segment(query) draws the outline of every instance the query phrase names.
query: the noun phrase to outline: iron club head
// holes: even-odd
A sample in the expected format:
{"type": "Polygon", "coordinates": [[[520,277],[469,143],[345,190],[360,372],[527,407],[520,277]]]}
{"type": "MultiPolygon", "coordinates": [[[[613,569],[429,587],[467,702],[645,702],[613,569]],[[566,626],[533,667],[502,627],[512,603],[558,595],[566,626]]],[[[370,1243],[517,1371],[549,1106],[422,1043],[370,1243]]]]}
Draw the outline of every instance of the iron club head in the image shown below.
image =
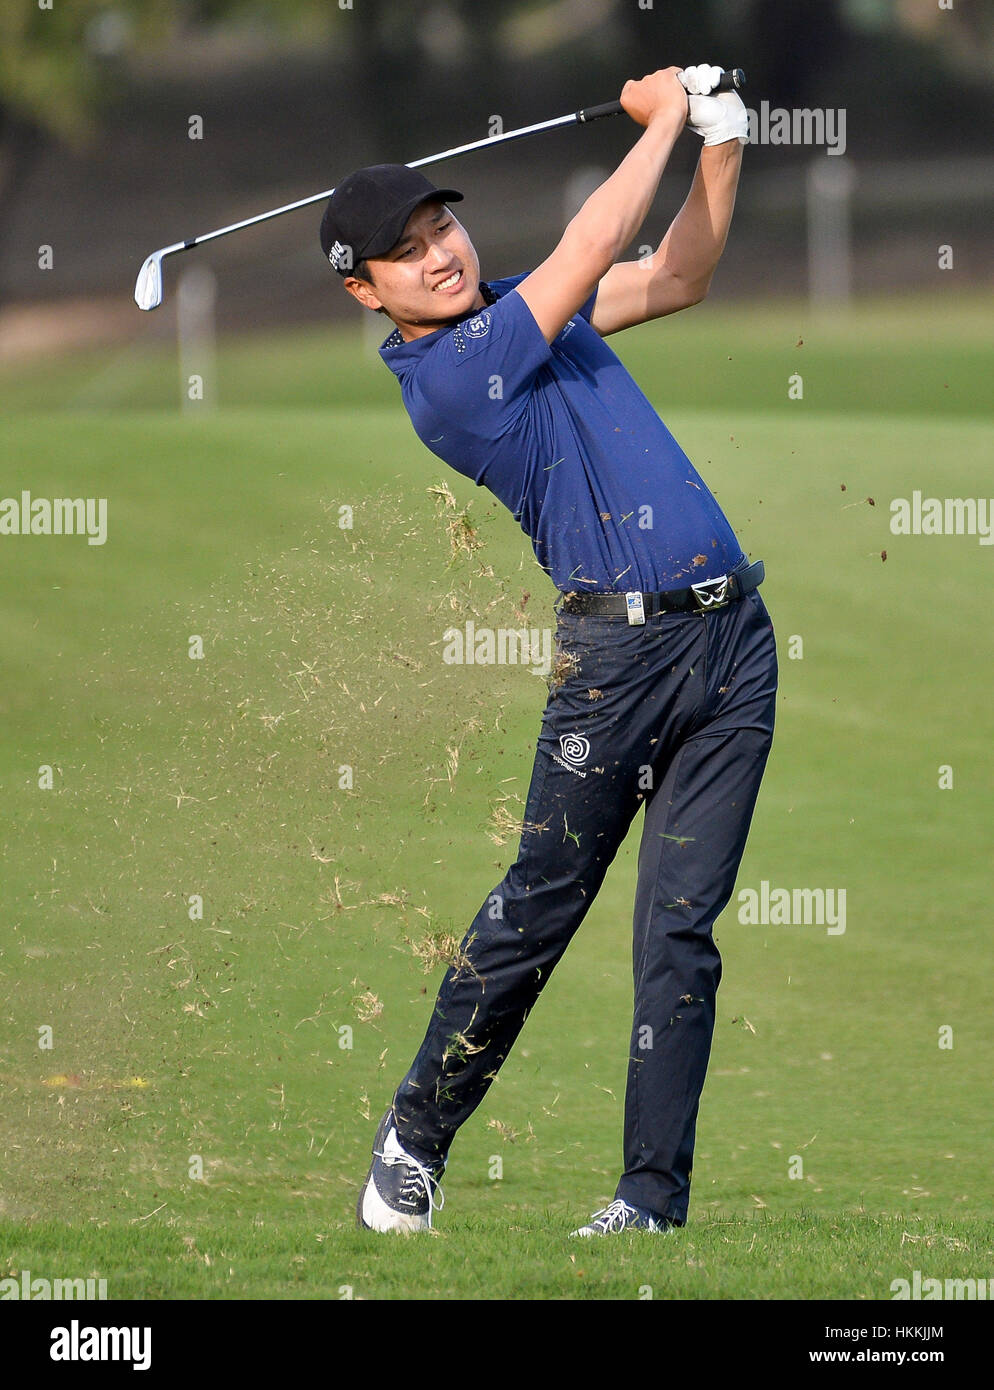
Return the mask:
{"type": "Polygon", "coordinates": [[[148,311],[158,307],[162,301],[161,252],[153,252],[144,262],[137,278],[134,294],[135,301],[139,309],[148,311]]]}
{"type": "Polygon", "coordinates": [[[193,243],[176,243],[170,246],[157,250],[147,257],[141,268],[135,285],[134,298],[139,309],[148,311],[156,308],[161,304],[163,296],[162,277],[162,262],[165,256],[184,250],[193,243]]]}

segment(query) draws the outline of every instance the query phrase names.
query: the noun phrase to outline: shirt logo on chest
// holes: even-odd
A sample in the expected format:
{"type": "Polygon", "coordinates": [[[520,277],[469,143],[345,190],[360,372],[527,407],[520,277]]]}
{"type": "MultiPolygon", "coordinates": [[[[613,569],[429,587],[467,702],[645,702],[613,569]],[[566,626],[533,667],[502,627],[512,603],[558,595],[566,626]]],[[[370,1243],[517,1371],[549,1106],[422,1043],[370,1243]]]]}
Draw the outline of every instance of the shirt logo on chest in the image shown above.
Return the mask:
{"type": "Polygon", "coordinates": [[[489,313],[485,312],[467,321],[462,327],[462,331],[465,337],[471,339],[478,339],[484,337],[490,331],[491,317],[489,313]]]}

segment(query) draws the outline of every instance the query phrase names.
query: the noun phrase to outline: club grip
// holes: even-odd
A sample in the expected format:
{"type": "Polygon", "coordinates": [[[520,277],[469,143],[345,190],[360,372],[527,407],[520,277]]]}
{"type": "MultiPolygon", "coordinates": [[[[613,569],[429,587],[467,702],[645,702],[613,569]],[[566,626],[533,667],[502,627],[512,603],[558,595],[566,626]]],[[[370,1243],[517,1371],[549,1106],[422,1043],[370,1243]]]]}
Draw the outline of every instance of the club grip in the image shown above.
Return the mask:
{"type": "MultiPolygon", "coordinates": [[[[576,120],[581,123],[587,123],[601,118],[621,114],[624,110],[619,100],[585,108],[576,113],[576,120]]],[[[733,68],[722,73],[715,91],[739,91],[746,85],[745,72],[740,68],[733,68]]]]}
{"type": "Polygon", "coordinates": [[[619,100],[610,102],[586,108],[575,114],[578,122],[585,123],[605,117],[617,115],[623,113],[623,108],[619,100]]]}

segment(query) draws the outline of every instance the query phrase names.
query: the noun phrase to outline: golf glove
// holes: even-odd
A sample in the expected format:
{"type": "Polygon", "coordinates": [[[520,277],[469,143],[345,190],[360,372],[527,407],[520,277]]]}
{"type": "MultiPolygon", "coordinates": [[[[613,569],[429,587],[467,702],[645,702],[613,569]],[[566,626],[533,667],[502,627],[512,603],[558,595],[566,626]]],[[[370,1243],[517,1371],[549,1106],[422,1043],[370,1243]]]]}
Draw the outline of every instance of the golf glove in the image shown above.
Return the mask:
{"type": "Polygon", "coordinates": [[[749,121],[747,111],[738,92],[720,92],[713,96],[709,95],[720,79],[724,69],[712,65],[702,64],[682,70],[678,75],[688,94],[690,108],[687,125],[703,138],[705,146],[716,145],[736,138],[743,144],[749,140],[749,121]]]}

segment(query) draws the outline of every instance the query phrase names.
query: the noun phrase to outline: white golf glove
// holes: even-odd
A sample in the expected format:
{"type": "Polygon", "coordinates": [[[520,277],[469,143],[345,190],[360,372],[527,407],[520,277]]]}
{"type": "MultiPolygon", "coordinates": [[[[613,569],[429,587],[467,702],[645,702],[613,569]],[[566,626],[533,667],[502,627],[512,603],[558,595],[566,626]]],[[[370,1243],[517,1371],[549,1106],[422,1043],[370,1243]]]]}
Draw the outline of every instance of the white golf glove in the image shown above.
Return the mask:
{"type": "Polygon", "coordinates": [[[710,94],[717,85],[724,70],[714,65],[702,64],[681,70],[678,76],[688,93],[690,110],[687,125],[703,138],[705,146],[715,145],[734,139],[746,144],[749,136],[749,120],[747,111],[738,93],[734,91],[710,94]]]}

